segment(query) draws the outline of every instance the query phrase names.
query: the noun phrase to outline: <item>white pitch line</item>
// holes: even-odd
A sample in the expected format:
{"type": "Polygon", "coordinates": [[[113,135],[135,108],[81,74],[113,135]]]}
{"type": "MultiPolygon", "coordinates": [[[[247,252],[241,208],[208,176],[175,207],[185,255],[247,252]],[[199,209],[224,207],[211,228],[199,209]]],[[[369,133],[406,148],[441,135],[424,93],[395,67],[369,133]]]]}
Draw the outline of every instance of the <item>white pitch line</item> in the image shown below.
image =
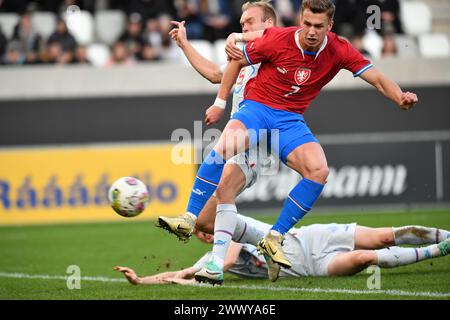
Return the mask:
{"type": "MultiPolygon", "coordinates": [[[[69,276],[47,275],[40,275],[36,274],[32,275],[30,274],[16,273],[10,273],[0,272],[0,277],[12,278],[27,279],[33,279],[56,280],[67,280],[69,276]]],[[[96,277],[91,277],[87,276],[85,277],[80,277],[80,280],[87,281],[111,282],[127,282],[127,280],[126,279],[118,278],[96,277]]]]}
{"type": "MultiPolygon", "coordinates": [[[[450,297],[450,292],[418,292],[398,290],[368,290],[346,289],[324,288],[301,288],[287,287],[269,286],[247,285],[224,285],[213,288],[223,288],[230,289],[251,290],[280,291],[302,292],[313,293],[334,293],[358,295],[359,294],[367,295],[378,294],[384,294],[390,296],[401,296],[424,297],[428,297],[443,298],[450,297]]],[[[0,272],[0,277],[10,278],[27,279],[61,280],[67,280],[69,276],[47,275],[0,272]]],[[[83,281],[115,282],[127,282],[127,279],[102,277],[94,277],[86,276],[79,278],[83,281]]],[[[200,288],[212,288],[212,286],[202,284],[196,285],[200,288]]]]}
{"type": "Polygon", "coordinates": [[[256,286],[230,286],[226,285],[225,288],[245,289],[252,290],[284,291],[300,292],[319,293],[333,293],[360,294],[365,294],[369,295],[374,294],[385,294],[391,296],[410,296],[433,297],[450,297],[450,293],[442,292],[414,292],[399,290],[368,290],[346,289],[322,288],[298,288],[290,287],[256,286]]]}

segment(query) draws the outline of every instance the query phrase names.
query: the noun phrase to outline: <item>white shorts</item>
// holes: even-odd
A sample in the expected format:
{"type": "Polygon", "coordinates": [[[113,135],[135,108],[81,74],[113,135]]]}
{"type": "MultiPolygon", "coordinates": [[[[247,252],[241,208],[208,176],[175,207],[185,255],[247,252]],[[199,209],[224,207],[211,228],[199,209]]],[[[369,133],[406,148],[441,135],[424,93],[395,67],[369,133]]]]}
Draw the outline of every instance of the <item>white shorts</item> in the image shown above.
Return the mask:
{"type": "Polygon", "coordinates": [[[290,271],[302,276],[329,276],[328,271],[328,266],[330,262],[336,255],[340,253],[353,251],[355,246],[355,235],[356,223],[346,224],[339,224],[334,223],[330,224],[316,224],[296,229],[293,235],[286,234],[283,248],[289,260],[293,265],[290,271]]]}
{"type": "Polygon", "coordinates": [[[229,159],[226,164],[238,164],[245,177],[245,185],[240,192],[240,193],[254,185],[261,174],[266,174],[270,170],[274,170],[278,164],[271,155],[266,154],[262,153],[258,154],[258,146],[255,146],[246,152],[238,154],[229,159]]]}
{"type": "Polygon", "coordinates": [[[242,190],[250,187],[256,182],[258,175],[258,162],[256,158],[251,155],[255,154],[253,152],[247,153],[249,152],[244,152],[234,156],[227,161],[226,164],[237,164],[240,168],[245,177],[245,185],[242,190]]]}

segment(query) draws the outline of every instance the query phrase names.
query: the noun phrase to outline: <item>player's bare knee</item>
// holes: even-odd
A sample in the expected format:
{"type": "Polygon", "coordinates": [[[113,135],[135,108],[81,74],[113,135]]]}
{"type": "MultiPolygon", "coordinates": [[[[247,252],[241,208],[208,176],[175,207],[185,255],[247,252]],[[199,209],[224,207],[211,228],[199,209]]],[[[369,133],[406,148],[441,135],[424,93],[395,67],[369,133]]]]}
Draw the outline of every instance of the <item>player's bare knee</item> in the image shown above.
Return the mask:
{"type": "Polygon", "coordinates": [[[307,173],[303,176],[310,180],[320,183],[326,183],[327,178],[329,174],[329,169],[327,165],[320,165],[322,166],[317,166],[306,170],[307,173]]]}
{"type": "Polygon", "coordinates": [[[327,165],[323,165],[320,169],[319,171],[319,175],[323,182],[324,183],[325,183],[329,175],[330,169],[329,171],[329,167],[327,165]]]}

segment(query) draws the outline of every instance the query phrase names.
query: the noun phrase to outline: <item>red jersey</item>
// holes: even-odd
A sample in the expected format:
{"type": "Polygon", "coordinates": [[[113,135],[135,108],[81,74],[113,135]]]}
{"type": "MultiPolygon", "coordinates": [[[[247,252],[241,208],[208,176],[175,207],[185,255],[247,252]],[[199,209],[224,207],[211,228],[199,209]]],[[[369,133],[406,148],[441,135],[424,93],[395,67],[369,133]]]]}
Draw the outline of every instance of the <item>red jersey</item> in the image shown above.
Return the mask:
{"type": "Polygon", "coordinates": [[[330,82],[341,69],[346,69],[352,72],[356,78],[373,65],[345,40],[340,38],[332,32],[328,32],[321,47],[317,53],[311,53],[302,49],[296,34],[302,29],[298,27],[279,28],[275,27],[265,30],[262,37],[247,44],[244,48],[244,53],[248,62],[252,64],[262,63],[258,75],[247,83],[244,94],[244,98],[256,101],[273,108],[303,114],[313,100],[319,93],[323,86],[330,82]]]}

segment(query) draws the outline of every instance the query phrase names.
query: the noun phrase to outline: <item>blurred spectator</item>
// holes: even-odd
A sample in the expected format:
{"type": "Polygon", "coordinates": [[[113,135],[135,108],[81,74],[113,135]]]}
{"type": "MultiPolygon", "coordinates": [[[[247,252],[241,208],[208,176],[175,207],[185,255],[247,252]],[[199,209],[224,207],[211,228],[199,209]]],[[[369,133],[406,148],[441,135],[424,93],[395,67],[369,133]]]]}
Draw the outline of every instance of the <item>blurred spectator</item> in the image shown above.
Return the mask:
{"type": "Polygon", "coordinates": [[[381,7],[381,29],[377,30],[383,38],[382,57],[395,56],[397,55],[397,49],[395,39],[393,35],[396,34],[403,33],[400,17],[400,5],[398,0],[377,0],[377,4],[381,7]]]}
{"type": "Polygon", "coordinates": [[[21,43],[26,57],[26,63],[30,64],[39,63],[40,59],[39,55],[41,50],[42,44],[42,39],[39,34],[34,31],[33,29],[30,12],[25,12],[20,18],[19,23],[14,27],[13,39],[21,43]]]}
{"type": "Polygon", "coordinates": [[[38,4],[38,10],[47,11],[49,11],[58,14],[62,3],[62,0],[39,0],[35,2],[39,3],[38,4]]]}
{"type": "MultiPolygon", "coordinates": [[[[17,12],[23,15],[15,28],[12,43],[8,44],[8,39],[0,32],[0,55],[3,63],[11,62],[15,64],[28,63],[87,63],[86,47],[78,47],[75,38],[69,33],[63,20],[59,19],[56,30],[49,38],[47,43],[32,29],[30,10],[52,11],[62,16],[70,6],[74,5],[93,14],[99,9],[121,9],[129,16],[126,29],[111,49],[113,53],[110,64],[132,64],[139,60],[149,61],[162,60],[180,61],[180,52],[168,35],[171,28],[170,20],[186,21],[185,27],[189,39],[204,39],[212,42],[226,37],[232,32],[239,32],[241,28],[239,22],[242,4],[249,0],[0,0],[0,12],[17,12]]],[[[399,0],[332,0],[336,5],[335,21],[333,31],[347,39],[366,56],[371,57],[362,44],[366,29],[366,22],[369,15],[366,11],[369,5],[378,5],[381,10],[381,28],[375,30],[384,38],[382,56],[395,55],[397,51],[393,35],[403,32],[399,16],[400,10],[399,0]]],[[[302,0],[271,0],[279,14],[279,24],[285,26],[298,25],[302,0]]]]}
{"type": "Polygon", "coordinates": [[[203,16],[204,20],[204,36],[203,38],[212,42],[216,41],[218,39],[222,39],[227,38],[228,35],[233,32],[233,23],[234,15],[230,1],[224,0],[200,0],[200,11],[203,16]]]}
{"type": "Polygon", "coordinates": [[[88,59],[87,58],[87,50],[85,46],[78,46],[75,51],[74,60],[73,58],[73,63],[85,64],[89,63],[88,59]]]}
{"type": "Polygon", "coordinates": [[[47,45],[48,46],[44,61],[50,63],[55,63],[64,64],[72,62],[77,44],[75,39],[68,31],[67,26],[64,20],[60,18],[58,19],[56,31],[48,38],[47,45]]]}
{"type": "Polygon", "coordinates": [[[162,14],[168,14],[174,16],[176,11],[174,5],[177,0],[119,0],[111,0],[109,1],[111,9],[119,9],[125,11],[129,15],[138,11],[142,16],[145,21],[150,18],[155,18],[162,14]]]}
{"type": "Polygon", "coordinates": [[[21,42],[17,40],[13,40],[8,43],[6,54],[4,55],[3,62],[4,64],[13,65],[22,65],[25,63],[26,59],[25,51],[23,46],[21,42]]]}
{"type": "Polygon", "coordinates": [[[163,60],[168,61],[179,62],[182,54],[178,47],[167,33],[165,36],[163,33],[162,42],[162,47],[160,53],[160,58],[163,60]]]}
{"type": "Polygon", "coordinates": [[[156,19],[148,19],[146,25],[146,29],[144,35],[144,40],[146,43],[142,56],[143,60],[156,60],[158,59],[169,60],[174,59],[173,50],[177,50],[173,44],[168,32],[172,29],[171,18],[166,15],[162,15],[156,19]]]}
{"type": "Polygon", "coordinates": [[[161,26],[159,20],[154,18],[151,18],[146,21],[146,27],[144,33],[144,41],[148,43],[151,43],[155,48],[161,47],[162,39],[162,35],[161,26]]]}
{"type": "Polygon", "coordinates": [[[125,43],[121,41],[118,41],[113,45],[112,52],[110,59],[107,61],[106,66],[123,65],[128,65],[126,66],[134,65],[135,63],[135,59],[134,59],[132,54],[129,50],[125,43]]]}
{"type": "Polygon", "coordinates": [[[200,13],[199,5],[201,0],[175,0],[176,15],[179,21],[186,21],[185,28],[189,39],[203,39],[204,27],[203,19],[200,13]]]}
{"type": "Polygon", "coordinates": [[[162,33],[160,20],[155,18],[151,18],[146,21],[146,26],[143,37],[144,44],[144,48],[142,52],[142,60],[154,60],[158,59],[162,50],[162,33]]]}
{"type": "Polygon", "coordinates": [[[62,11],[66,11],[68,7],[74,5],[78,6],[81,10],[87,11],[94,14],[96,2],[98,0],[64,0],[62,8],[61,7],[62,11]]]}
{"type": "Polygon", "coordinates": [[[0,0],[0,12],[12,12],[21,14],[21,13],[25,12],[27,8],[28,2],[27,0],[0,0]]]}
{"type": "Polygon", "coordinates": [[[366,27],[366,11],[368,6],[371,5],[371,1],[367,0],[335,0],[336,10],[335,14],[334,21],[333,31],[336,33],[349,39],[351,39],[354,37],[361,37],[364,35],[366,27]]]}
{"type": "Polygon", "coordinates": [[[400,18],[400,5],[398,0],[374,0],[374,4],[379,5],[381,12],[381,28],[376,30],[383,38],[383,46],[381,56],[384,57],[393,56],[397,55],[397,49],[395,41],[394,34],[403,33],[400,18]]]}
{"type": "Polygon", "coordinates": [[[356,49],[363,55],[367,58],[370,59],[371,57],[370,53],[365,49],[363,44],[362,37],[353,37],[350,41],[350,42],[355,49],[356,49]]]}
{"type": "Polygon", "coordinates": [[[291,3],[294,11],[298,13],[299,13],[301,8],[302,0],[290,0],[291,3]]]}
{"type": "Polygon", "coordinates": [[[3,32],[0,23],[0,58],[2,58],[6,51],[7,45],[8,42],[6,37],[3,32]]]}
{"type": "Polygon", "coordinates": [[[383,38],[383,46],[381,54],[381,57],[389,57],[396,56],[397,54],[397,48],[395,40],[393,36],[391,35],[385,35],[383,38]]]}
{"type": "Polygon", "coordinates": [[[297,0],[274,0],[273,4],[277,11],[278,15],[278,24],[281,26],[291,26],[299,24],[299,17],[301,1],[297,0]]]}
{"type": "Polygon", "coordinates": [[[138,13],[132,13],[129,17],[127,27],[123,34],[120,36],[119,41],[125,44],[135,59],[141,59],[141,52],[145,44],[143,36],[142,27],[142,16],[138,13]]]}
{"type": "Polygon", "coordinates": [[[85,10],[94,13],[96,5],[96,0],[38,0],[33,2],[37,3],[38,10],[55,12],[57,14],[61,14],[67,11],[67,8],[73,5],[78,6],[81,10],[85,10]]]}
{"type": "Polygon", "coordinates": [[[363,47],[362,39],[365,33],[367,25],[367,7],[373,4],[373,0],[335,0],[336,10],[334,20],[333,32],[348,39],[356,49],[360,51],[364,55],[369,56],[369,54],[363,47]]]}
{"type": "Polygon", "coordinates": [[[120,0],[107,0],[110,9],[117,10],[126,11],[127,5],[126,1],[120,0]]]}
{"type": "Polygon", "coordinates": [[[398,0],[375,0],[375,4],[379,6],[381,10],[381,30],[378,30],[379,33],[383,35],[390,35],[396,33],[403,33],[400,17],[400,5],[398,0]]]}
{"type": "Polygon", "coordinates": [[[148,61],[158,60],[160,56],[159,55],[159,50],[158,50],[151,45],[150,43],[146,43],[143,47],[141,53],[140,51],[140,56],[141,60],[148,61]]]}

